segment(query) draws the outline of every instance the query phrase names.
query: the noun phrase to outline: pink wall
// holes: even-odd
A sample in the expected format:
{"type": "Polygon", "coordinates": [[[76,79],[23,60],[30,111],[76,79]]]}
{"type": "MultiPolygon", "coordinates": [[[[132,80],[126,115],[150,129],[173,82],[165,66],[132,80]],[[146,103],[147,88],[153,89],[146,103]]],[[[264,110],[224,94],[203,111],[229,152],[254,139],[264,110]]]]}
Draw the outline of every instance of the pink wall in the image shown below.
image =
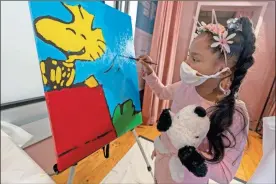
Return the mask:
{"type": "Polygon", "coordinates": [[[250,115],[252,123],[251,124],[251,128],[255,129],[256,123],[260,117],[263,108],[267,97],[275,76],[275,2],[269,2],[267,9],[265,13],[263,21],[259,34],[257,38],[257,48],[255,56],[256,61],[254,65],[250,70],[243,84],[240,94],[241,99],[246,102],[250,115]]]}
{"type": "Polygon", "coordinates": [[[24,149],[24,150],[46,173],[50,174],[50,175],[54,173],[53,168],[53,166],[56,162],[55,152],[54,147],[54,143],[52,137],[51,137],[47,139],[46,139],[24,149]]]}

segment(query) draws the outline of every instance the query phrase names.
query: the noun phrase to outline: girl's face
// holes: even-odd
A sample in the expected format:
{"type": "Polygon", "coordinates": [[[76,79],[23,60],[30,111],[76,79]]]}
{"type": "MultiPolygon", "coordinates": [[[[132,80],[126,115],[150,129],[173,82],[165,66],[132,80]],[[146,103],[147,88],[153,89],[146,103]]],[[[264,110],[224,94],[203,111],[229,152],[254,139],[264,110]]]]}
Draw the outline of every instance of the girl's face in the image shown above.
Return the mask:
{"type": "MultiPolygon", "coordinates": [[[[225,66],[224,57],[219,58],[220,53],[216,52],[212,52],[211,47],[210,48],[211,43],[209,35],[205,34],[201,34],[193,40],[189,51],[189,55],[186,61],[185,62],[192,68],[197,71],[201,74],[206,75],[212,75],[222,70],[225,66]]],[[[214,89],[218,88],[220,82],[222,78],[230,74],[228,73],[230,72],[226,72],[222,74],[221,75],[219,79],[208,79],[207,81],[200,85],[201,87],[205,89],[206,93],[210,93],[214,91],[214,89]]],[[[224,81],[227,79],[223,80],[224,81]]]]}

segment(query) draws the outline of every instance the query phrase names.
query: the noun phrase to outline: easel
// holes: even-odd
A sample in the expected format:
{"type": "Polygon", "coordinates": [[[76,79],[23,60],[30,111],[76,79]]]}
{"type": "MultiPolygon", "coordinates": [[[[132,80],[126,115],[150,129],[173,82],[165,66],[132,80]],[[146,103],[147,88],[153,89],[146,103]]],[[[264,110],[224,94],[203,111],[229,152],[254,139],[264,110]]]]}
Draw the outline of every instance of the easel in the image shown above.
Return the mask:
{"type": "MultiPolygon", "coordinates": [[[[143,156],[147,166],[147,170],[151,173],[152,177],[154,178],[153,174],[152,169],[147,158],[144,150],[142,146],[138,136],[134,128],[132,131],[132,132],[135,138],[138,145],[143,156]]],[[[71,165],[68,178],[67,183],[68,184],[73,184],[73,181],[75,173],[75,169],[77,164],[76,164],[72,166],[71,165]]]]}

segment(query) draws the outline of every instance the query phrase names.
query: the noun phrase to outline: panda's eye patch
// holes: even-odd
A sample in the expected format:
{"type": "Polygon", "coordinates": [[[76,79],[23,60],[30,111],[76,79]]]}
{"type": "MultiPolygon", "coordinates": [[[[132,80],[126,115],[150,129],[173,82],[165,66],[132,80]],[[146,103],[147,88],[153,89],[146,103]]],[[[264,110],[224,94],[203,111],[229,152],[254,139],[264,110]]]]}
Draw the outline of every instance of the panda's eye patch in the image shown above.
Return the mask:
{"type": "Polygon", "coordinates": [[[199,138],[199,136],[197,136],[194,138],[199,138]]]}

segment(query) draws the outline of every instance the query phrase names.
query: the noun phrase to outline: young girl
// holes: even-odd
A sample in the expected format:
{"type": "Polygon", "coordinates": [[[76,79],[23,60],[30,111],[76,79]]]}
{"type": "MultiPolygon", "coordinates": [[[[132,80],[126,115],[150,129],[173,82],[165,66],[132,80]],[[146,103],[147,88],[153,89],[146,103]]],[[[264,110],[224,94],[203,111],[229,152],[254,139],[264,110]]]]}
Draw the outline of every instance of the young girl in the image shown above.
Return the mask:
{"type": "MultiPolygon", "coordinates": [[[[210,129],[205,139],[198,149],[203,156],[208,160],[208,171],[206,177],[196,177],[185,168],[184,172],[184,180],[182,183],[191,184],[189,183],[206,184],[211,179],[221,184],[228,183],[233,179],[239,166],[246,143],[248,131],[248,114],[244,103],[237,99],[238,90],[248,70],[254,63],[253,53],[255,52],[255,37],[251,21],[245,17],[238,18],[227,21],[228,26],[226,28],[219,24],[200,25],[199,31],[202,31],[193,41],[190,47],[188,59],[181,64],[180,71],[181,81],[168,86],[164,86],[157,77],[153,70],[147,63],[152,61],[149,56],[139,56],[140,61],[143,65],[144,79],[150,87],[160,99],[167,100],[172,100],[171,112],[177,113],[181,109],[188,105],[197,104],[206,108],[211,122],[210,129]]],[[[155,178],[157,183],[175,183],[169,173],[168,158],[162,156],[157,153],[155,163],[155,178]]],[[[166,134],[162,132],[161,137],[166,134]]]]}

